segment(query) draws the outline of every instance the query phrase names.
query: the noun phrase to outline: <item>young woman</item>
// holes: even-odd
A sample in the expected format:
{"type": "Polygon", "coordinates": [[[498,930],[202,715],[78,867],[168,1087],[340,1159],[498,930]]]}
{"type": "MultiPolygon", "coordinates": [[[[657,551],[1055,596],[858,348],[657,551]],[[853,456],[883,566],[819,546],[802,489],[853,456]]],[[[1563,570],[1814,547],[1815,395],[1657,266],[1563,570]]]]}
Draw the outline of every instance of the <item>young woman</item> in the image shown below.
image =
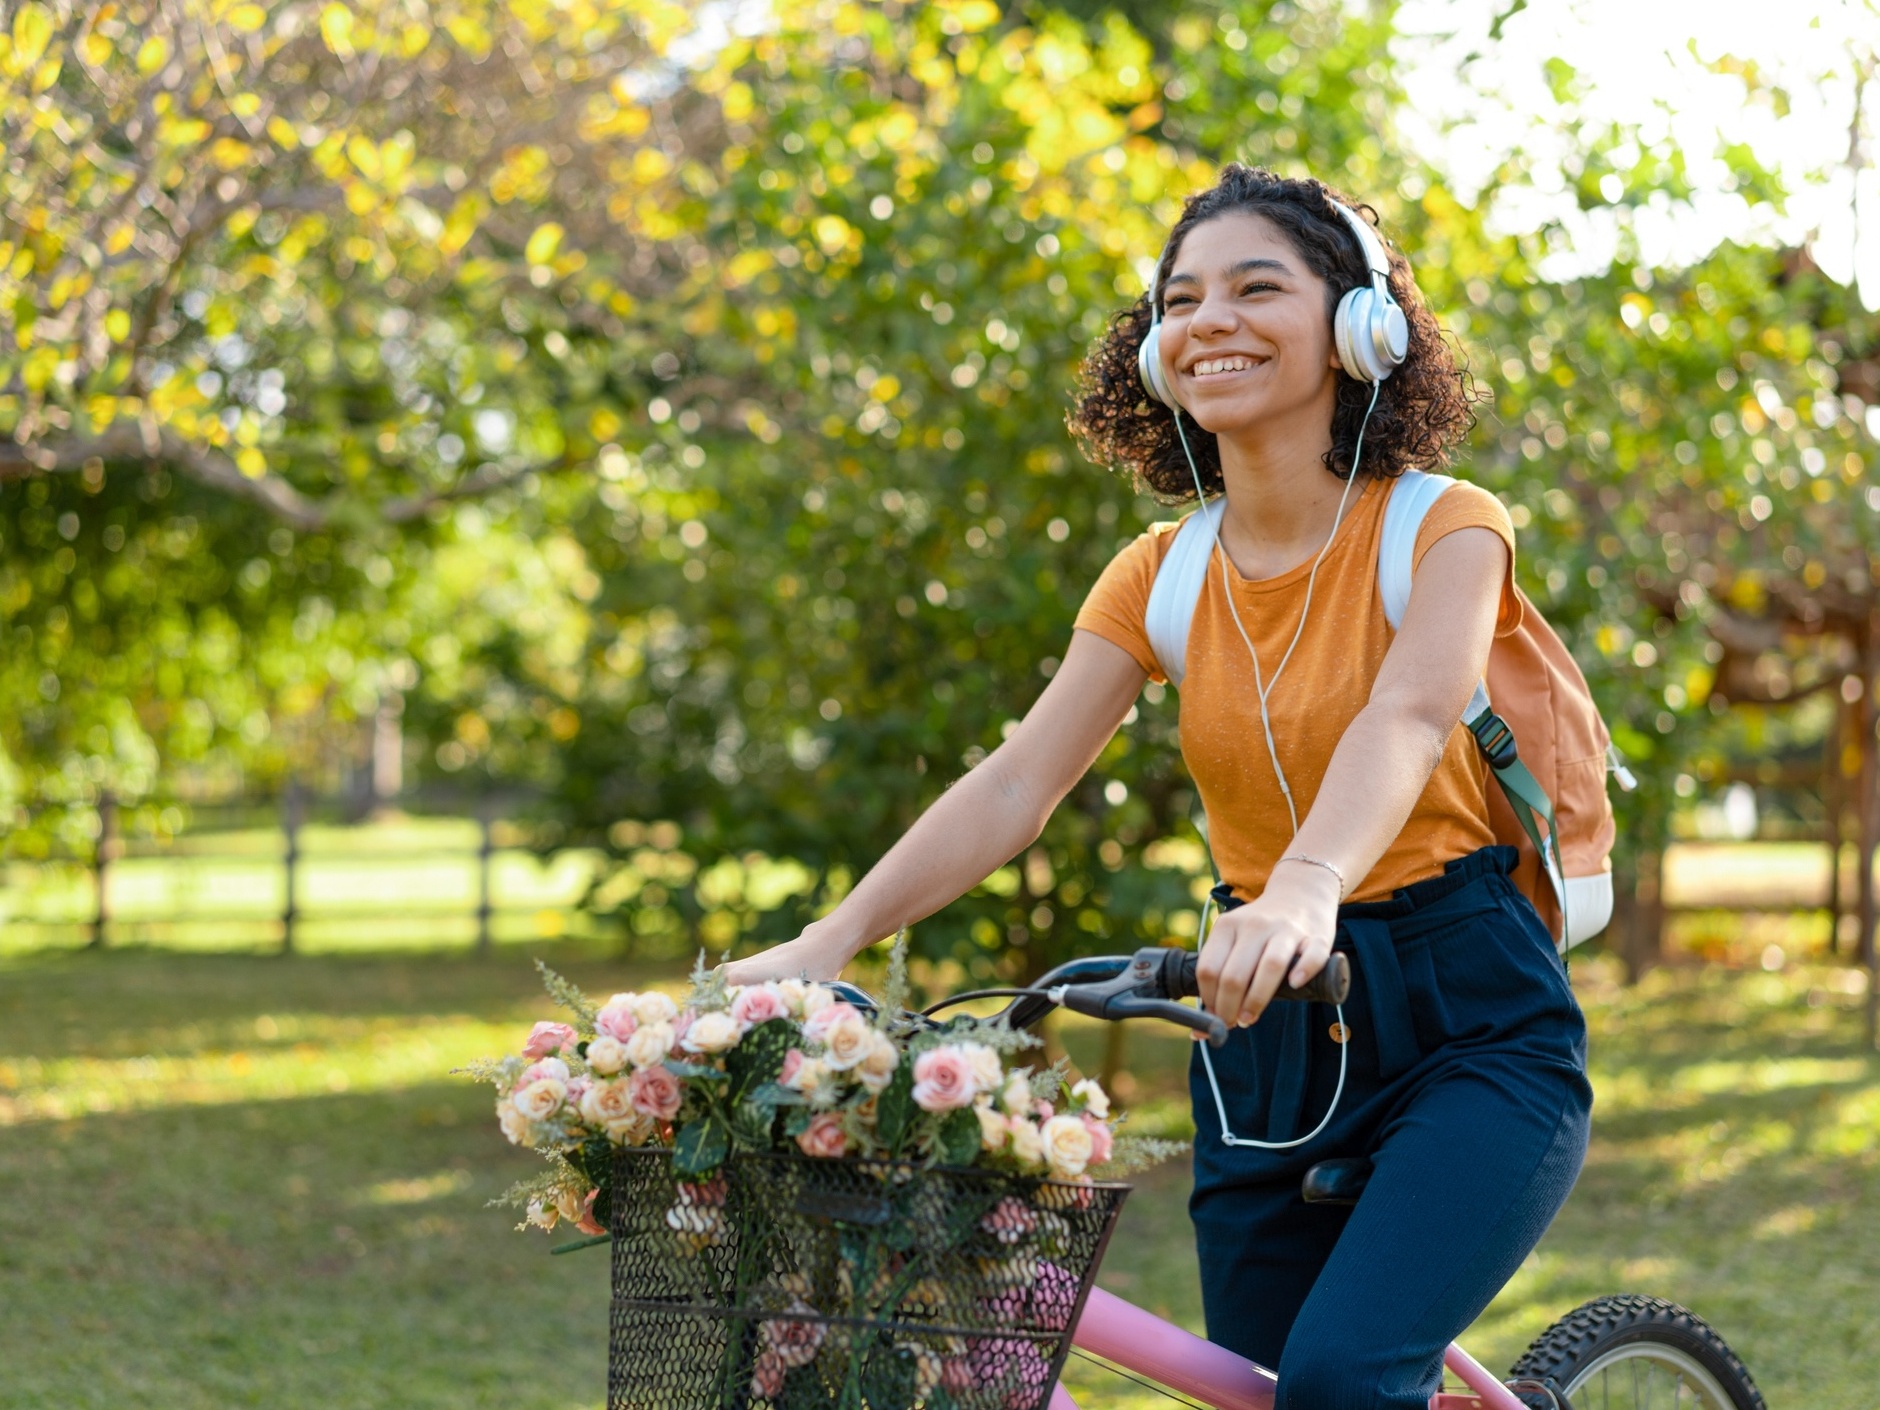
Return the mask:
{"type": "MultiPolygon", "coordinates": [[[[1403,321],[1342,358],[1333,328],[1341,295],[1370,286],[1383,246],[1323,184],[1236,166],[1184,206],[1148,292],[1091,353],[1072,426],[1097,461],[1126,466],[1164,499],[1224,496],[1216,549],[1190,626],[1181,699],[1182,754],[1207,810],[1222,909],[1201,953],[1202,1001],[1238,1027],[1212,1061],[1198,1044],[1191,1075],[1197,1129],[1193,1199],[1209,1337],[1278,1370],[1281,1406],[1296,1410],[1422,1408],[1439,1383],[1442,1348],[1470,1324],[1533,1247],[1570,1190],[1584,1154],[1590,1104],[1582,1021],[1546,928],[1508,879],[1515,852],[1492,845],[1482,759],[1460,720],[1496,635],[1518,624],[1511,520],[1491,494],[1459,483],[1423,519],[1408,610],[1393,634],[1375,586],[1383,509],[1402,470],[1438,467],[1471,423],[1465,383],[1401,256],[1388,256],[1388,288],[1403,321]],[[1319,1006],[1266,1006],[1283,979],[1304,983],[1336,948],[1350,952],[1355,977],[1342,1028],[1319,1006]],[[1375,1172],[1355,1209],[1302,1203],[1299,1180],[1314,1162],[1369,1156],[1375,1172]],[[1180,412],[1146,392],[1136,363],[1152,327],[1163,391],[1180,412]],[[1336,1104],[1341,1047],[1349,1069],[1336,1104]]],[[[728,967],[732,983],[792,975],[832,977],[863,947],[944,906],[1027,847],[1121,722],[1147,680],[1165,678],[1143,626],[1151,585],[1175,535],[1160,524],[1117,554],[1088,597],[1061,667],[1013,736],[940,798],[835,911],[788,943],[728,967]]]]}

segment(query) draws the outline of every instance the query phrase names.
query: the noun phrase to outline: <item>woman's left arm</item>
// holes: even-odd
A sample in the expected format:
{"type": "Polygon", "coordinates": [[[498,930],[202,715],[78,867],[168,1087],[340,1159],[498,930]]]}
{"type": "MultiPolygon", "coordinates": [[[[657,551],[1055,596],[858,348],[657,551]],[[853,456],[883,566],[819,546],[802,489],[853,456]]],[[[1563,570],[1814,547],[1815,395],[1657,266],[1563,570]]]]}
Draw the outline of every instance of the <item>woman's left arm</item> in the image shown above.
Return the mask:
{"type": "Polygon", "coordinates": [[[1399,834],[1434,770],[1486,665],[1510,557],[1502,538],[1487,528],[1465,528],[1446,535],[1429,548],[1417,568],[1404,619],[1378,673],[1369,700],[1341,737],[1304,823],[1258,899],[1219,917],[1197,967],[1202,998],[1212,1012],[1253,1023],[1285,978],[1297,986],[1321,970],[1332,950],[1340,891],[1338,879],[1327,867],[1295,859],[1303,855],[1336,867],[1353,887],[1363,879],[1399,834]]]}

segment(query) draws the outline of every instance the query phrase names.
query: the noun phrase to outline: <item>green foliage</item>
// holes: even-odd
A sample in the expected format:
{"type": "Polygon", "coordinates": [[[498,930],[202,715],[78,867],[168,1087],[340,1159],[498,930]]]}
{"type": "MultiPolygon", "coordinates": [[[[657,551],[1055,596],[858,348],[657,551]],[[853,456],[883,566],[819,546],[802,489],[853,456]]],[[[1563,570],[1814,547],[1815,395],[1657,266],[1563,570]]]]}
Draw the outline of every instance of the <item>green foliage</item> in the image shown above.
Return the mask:
{"type": "Polygon", "coordinates": [[[552,1001],[572,1014],[577,1020],[580,1034],[591,1039],[595,1034],[594,1023],[599,1009],[581,990],[538,958],[534,963],[544,989],[552,1001]]]}

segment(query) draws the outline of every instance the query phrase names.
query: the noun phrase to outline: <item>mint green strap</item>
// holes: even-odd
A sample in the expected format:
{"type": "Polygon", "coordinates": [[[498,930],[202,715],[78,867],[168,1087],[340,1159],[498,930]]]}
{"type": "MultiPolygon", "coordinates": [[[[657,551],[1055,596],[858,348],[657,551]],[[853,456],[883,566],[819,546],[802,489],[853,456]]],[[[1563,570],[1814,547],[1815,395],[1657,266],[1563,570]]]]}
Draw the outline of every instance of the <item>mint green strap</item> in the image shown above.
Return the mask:
{"type": "Polygon", "coordinates": [[[1566,896],[1558,844],[1558,828],[1551,799],[1528,768],[1519,759],[1512,730],[1489,709],[1467,722],[1521,828],[1535,846],[1544,870],[1548,873],[1562,911],[1562,944],[1566,934],[1566,896]]]}

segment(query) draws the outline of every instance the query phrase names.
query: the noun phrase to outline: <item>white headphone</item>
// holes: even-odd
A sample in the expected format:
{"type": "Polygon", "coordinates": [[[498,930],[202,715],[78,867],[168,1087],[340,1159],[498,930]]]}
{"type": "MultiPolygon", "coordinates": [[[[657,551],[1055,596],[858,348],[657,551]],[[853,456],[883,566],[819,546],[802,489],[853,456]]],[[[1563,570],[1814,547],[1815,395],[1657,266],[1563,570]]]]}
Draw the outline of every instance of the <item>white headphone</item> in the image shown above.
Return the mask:
{"type": "MultiPolygon", "coordinates": [[[[1406,358],[1408,347],[1407,319],[1388,287],[1388,257],[1374,230],[1356,212],[1328,197],[1331,204],[1356,236],[1371,276],[1369,283],[1352,289],[1342,296],[1333,317],[1334,342],[1341,365],[1350,376],[1374,386],[1386,379],[1406,358]]],[[[1148,394],[1172,409],[1179,407],[1160,354],[1161,299],[1154,298],[1152,326],[1139,348],[1138,363],[1139,377],[1148,394]]]]}

